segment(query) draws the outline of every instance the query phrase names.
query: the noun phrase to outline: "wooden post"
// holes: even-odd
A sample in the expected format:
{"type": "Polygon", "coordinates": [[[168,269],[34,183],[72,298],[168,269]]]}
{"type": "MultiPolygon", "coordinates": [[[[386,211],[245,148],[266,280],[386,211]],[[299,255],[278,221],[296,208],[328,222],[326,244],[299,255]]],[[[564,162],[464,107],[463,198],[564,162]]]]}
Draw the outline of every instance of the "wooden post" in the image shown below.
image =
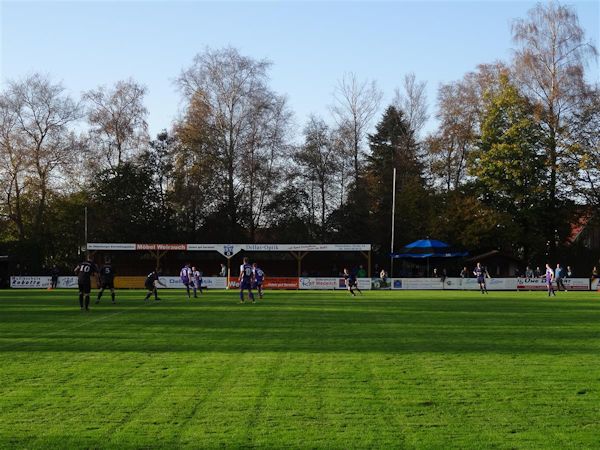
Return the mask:
{"type": "Polygon", "coordinates": [[[161,252],[157,251],[149,251],[150,255],[155,258],[155,265],[154,269],[158,269],[160,267],[160,263],[161,259],[165,256],[167,252],[165,251],[161,252]]]}
{"type": "Polygon", "coordinates": [[[297,262],[297,275],[299,279],[301,276],[301,263],[303,258],[309,253],[308,251],[304,252],[296,252],[290,251],[291,254],[296,258],[297,262]]]}
{"type": "Polygon", "coordinates": [[[371,262],[371,252],[370,250],[367,252],[360,252],[367,260],[367,277],[370,278],[372,277],[371,269],[372,271],[371,262]]]}
{"type": "Polygon", "coordinates": [[[226,285],[226,289],[229,289],[231,272],[231,258],[227,258],[227,274],[226,285]]]}

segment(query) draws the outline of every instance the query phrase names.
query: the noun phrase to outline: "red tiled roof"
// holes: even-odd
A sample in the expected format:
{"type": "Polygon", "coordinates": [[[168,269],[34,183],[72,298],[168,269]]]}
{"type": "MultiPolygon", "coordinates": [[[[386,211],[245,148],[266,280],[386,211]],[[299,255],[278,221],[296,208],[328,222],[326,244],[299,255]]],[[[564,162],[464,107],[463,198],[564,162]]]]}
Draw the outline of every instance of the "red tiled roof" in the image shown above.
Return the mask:
{"type": "Polygon", "coordinates": [[[587,226],[591,217],[589,214],[587,214],[580,217],[576,222],[571,224],[571,228],[569,237],[567,238],[567,242],[572,244],[576,241],[581,233],[587,226]]]}

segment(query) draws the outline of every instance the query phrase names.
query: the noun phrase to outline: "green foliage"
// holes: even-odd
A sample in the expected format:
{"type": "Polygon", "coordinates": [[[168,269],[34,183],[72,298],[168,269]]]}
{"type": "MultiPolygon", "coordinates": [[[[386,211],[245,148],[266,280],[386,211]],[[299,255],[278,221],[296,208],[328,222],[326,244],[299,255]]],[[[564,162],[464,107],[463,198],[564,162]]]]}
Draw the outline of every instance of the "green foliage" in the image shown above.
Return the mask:
{"type": "Polygon", "coordinates": [[[168,230],[164,229],[169,219],[164,217],[160,202],[160,196],[153,179],[153,173],[146,167],[137,165],[131,162],[125,162],[116,168],[102,171],[94,181],[91,191],[91,196],[93,203],[89,209],[89,238],[91,242],[97,241],[124,242],[138,242],[142,236],[145,240],[152,241],[157,239],[164,240],[168,230]]]}
{"type": "Polygon", "coordinates": [[[418,153],[418,146],[414,138],[414,134],[402,111],[393,106],[389,106],[376,127],[376,132],[369,138],[371,153],[367,159],[365,182],[369,196],[369,215],[371,219],[370,235],[372,239],[382,244],[389,243],[391,228],[393,169],[397,169],[396,194],[396,242],[407,243],[424,235],[427,231],[427,219],[429,201],[418,153]]]}
{"type": "Polygon", "coordinates": [[[547,192],[547,175],[543,147],[544,143],[542,131],[535,120],[533,107],[529,103],[508,80],[507,75],[502,75],[500,82],[500,91],[487,97],[487,106],[481,127],[481,135],[478,149],[472,153],[469,163],[470,174],[476,177],[477,196],[487,205],[510,220],[503,224],[512,229],[511,237],[515,246],[515,250],[522,251],[525,257],[529,257],[532,248],[545,249],[544,241],[540,232],[549,200],[547,192]]]}

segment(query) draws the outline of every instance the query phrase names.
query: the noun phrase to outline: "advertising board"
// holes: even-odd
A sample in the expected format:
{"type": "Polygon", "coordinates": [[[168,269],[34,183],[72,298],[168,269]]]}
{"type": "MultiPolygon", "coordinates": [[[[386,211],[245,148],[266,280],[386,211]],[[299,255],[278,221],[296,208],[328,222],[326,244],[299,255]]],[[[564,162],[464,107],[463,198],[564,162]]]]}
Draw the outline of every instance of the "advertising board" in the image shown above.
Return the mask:
{"type": "MultiPolygon", "coordinates": [[[[299,289],[299,279],[295,277],[269,277],[264,280],[263,287],[265,289],[299,289]]],[[[239,289],[239,283],[237,279],[230,279],[229,283],[229,287],[233,289],[239,289]]]]}
{"type": "Polygon", "coordinates": [[[392,289],[415,290],[430,290],[443,289],[443,281],[439,278],[392,278],[391,285],[392,289]]]}
{"type": "MultiPolygon", "coordinates": [[[[546,283],[544,278],[517,278],[517,290],[547,290],[546,283]]],[[[567,290],[582,291],[586,291],[590,290],[590,280],[586,278],[568,278],[563,280],[567,290]]]]}
{"type": "MultiPolygon", "coordinates": [[[[449,277],[444,280],[444,289],[451,290],[480,290],[479,285],[477,282],[476,278],[469,278],[449,277]]],[[[488,290],[517,290],[517,278],[486,278],[486,286],[488,290]]]]}

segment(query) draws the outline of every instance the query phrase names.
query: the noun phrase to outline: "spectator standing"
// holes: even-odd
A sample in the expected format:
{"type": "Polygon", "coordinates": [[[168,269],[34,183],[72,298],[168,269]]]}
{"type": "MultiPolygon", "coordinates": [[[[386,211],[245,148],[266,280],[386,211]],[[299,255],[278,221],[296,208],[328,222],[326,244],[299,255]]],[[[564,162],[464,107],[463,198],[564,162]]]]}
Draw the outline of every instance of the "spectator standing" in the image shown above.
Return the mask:
{"type": "Polygon", "coordinates": [[[568,267],[567,265],[565,277],[563,278],[571,278],[572,276],[572,269],[569,265],[568,267]]]}

